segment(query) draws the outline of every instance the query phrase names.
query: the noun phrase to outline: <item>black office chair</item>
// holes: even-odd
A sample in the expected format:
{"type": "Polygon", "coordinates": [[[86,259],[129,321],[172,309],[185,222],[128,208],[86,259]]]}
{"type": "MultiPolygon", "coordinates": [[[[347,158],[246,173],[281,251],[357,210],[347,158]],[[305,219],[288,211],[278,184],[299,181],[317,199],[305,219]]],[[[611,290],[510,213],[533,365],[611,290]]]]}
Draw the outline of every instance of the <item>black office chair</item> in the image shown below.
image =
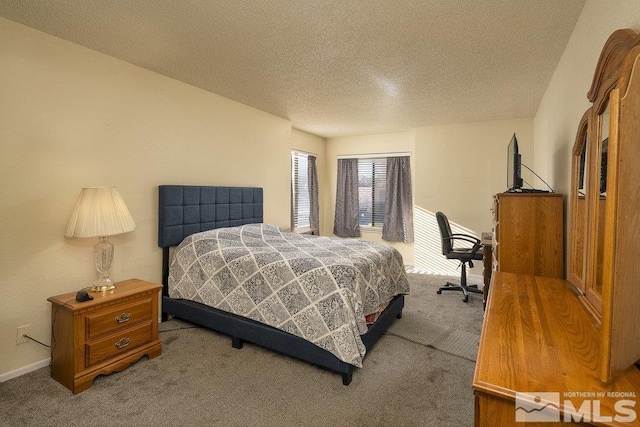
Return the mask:
{"type": "Polygon", "coordinates": [[[467,286],[466,269],[467,262],[472,269],[473,265],[473,260],[483,260],[483,254],[481,250],[481,241],[474,236],[463,234],[452,234],[448,219],[442,212],[437,212],[436,216],[442,240],[442,253],[449,259],[456,259],[460,261],[461,265],[461,274],[460,285],[458,285],[448,282],[436,292],[440,294],[444,291],[460,291],[464,294],[463,302],[468,302],[469,292],[474,293],[484,293],[475,285],[467,286]],[[465,241],[473,244],[473,247],[455,247],[455,240],[465,241]]]}

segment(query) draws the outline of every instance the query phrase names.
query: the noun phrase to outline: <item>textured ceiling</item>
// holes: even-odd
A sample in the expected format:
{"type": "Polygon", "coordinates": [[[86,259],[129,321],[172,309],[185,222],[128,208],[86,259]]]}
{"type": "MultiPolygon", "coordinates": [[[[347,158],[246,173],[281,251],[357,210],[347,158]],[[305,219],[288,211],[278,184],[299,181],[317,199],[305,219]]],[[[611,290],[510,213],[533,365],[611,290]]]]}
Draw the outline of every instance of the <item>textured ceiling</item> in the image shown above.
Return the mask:
{"type": "Polygon", "coordinates": [[[0,16],[293,121],[293,127],[325,137],[396,132],[422,126],[533,117],[575,25],[585,0],[237,0],[1,0],[0,16]]]}

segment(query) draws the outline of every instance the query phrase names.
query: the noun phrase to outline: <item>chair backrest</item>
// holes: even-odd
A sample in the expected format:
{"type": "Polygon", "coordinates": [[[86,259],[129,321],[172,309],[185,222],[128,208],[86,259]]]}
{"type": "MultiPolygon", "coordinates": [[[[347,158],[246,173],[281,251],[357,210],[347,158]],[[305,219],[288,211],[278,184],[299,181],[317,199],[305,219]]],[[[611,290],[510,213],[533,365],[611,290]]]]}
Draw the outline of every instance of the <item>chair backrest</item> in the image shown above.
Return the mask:
{"type": "Polygon", "coordinates": [[[446,255],[452,252],[453,249],[451,236],[452,234],[448,219],[445,214],[441,212],[437,212],[436,215],[437,220],[440,231],[442,244],[442,254],[446,255]]]}

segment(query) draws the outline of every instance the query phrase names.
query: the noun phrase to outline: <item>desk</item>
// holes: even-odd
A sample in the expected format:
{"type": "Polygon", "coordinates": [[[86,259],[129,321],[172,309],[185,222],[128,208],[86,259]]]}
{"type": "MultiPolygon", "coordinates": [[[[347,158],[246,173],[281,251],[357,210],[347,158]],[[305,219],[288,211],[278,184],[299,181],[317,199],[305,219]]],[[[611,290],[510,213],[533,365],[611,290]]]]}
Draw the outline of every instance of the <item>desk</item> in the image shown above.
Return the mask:
{"type": "MultiPolygon", "coordinates": [[[[475,399],[475,426],[523,426],[516,423],[516,392],[535,396],[542,392],[559,394],[559,420],[563,420],[566,414],[576,413],[572,408],[585,410],[590,418],[583,420],[593,424],[596,412],[600,419],[598,425],[640,425],[640,418],[628,419],[628,424],[622,422],[616,403],[622,400],[634,401],[630,411],[640,412],[637,402],[640,398],[640,371],[634,365],[627,369],[619,379],[607,385],[598,380],[599,331],[566,280],[496,271],[493,275],[480,341],[473,383],[475,399]]],[[[541,424],[565,426],[570,424],[559,422],[541,424]]],[[[520,399],[520,408],[526,407],[520,399]]]]}

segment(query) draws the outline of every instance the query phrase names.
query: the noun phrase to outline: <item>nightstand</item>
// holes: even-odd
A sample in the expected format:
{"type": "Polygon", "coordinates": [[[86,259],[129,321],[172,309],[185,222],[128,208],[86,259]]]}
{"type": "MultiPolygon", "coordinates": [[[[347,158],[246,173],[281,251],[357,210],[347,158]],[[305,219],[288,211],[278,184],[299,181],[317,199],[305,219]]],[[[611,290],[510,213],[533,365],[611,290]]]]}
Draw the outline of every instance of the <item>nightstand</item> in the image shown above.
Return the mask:
{"type": "Polygon", "coordinates": [[[75,394],[90,388],[96,376],[109,374],[124,369],[145,355],[150,359],[161,355],[161,343],[158,337],[158,294],[163,286],[137,279],[132,279],[116,283],[115,290],[104,292],[89,292],[95,299],[79,303],[75,298],[76,292],[51,297],[47,300],[52,303],[51,377],[69,389],[75,394]]]}

